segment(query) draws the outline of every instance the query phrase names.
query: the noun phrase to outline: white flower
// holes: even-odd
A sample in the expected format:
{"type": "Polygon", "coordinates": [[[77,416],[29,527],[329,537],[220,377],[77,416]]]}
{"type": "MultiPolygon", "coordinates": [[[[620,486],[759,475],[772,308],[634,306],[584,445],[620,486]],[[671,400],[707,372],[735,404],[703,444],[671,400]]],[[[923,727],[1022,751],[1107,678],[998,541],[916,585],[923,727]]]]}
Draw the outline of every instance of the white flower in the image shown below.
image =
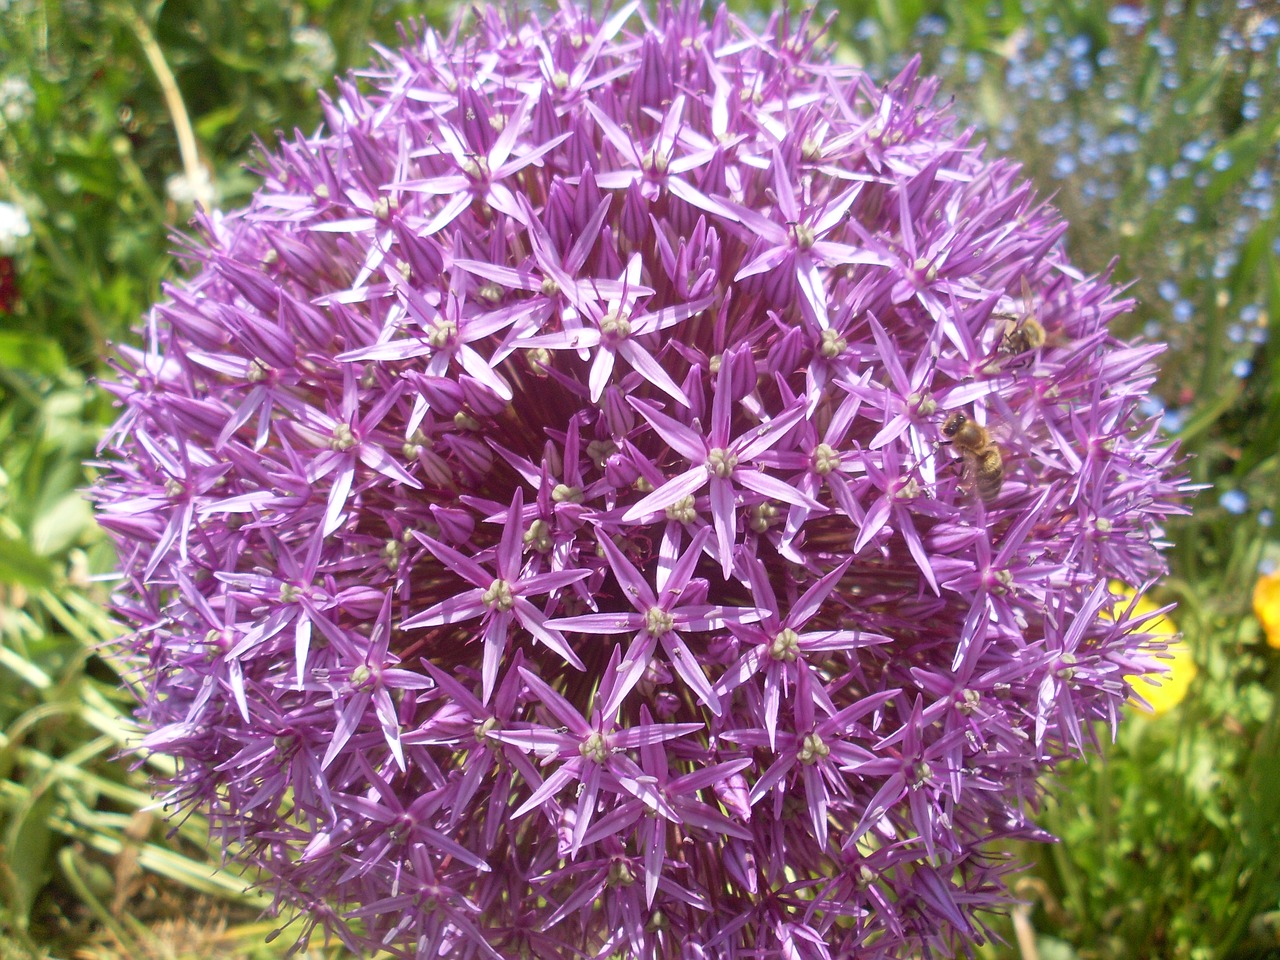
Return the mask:
{"type": "Polygon", "coordinates": [[[197,201],[207,210],[212,208],[216,199],[216,189],[207,166],[201,165],[197,168],[199,174],[194,178],[188,177],[184,171],[167,177],[165,184],[166,194],[171,201],[179,206],[192,206],[197,201]]]}
{"type": "Polygon", "coordinates": [[[299,49],[299,60],[304,71],[308,73],[318,82],[324,82],[332,75],[337,63],[336,51],[329,36],[325,31],[311,26],[297,26],[290,32],[291,40],[299,49]]]}
{"type": "MultiPolygon", "coordinates": [[[[27,79],[20,76],[9,76],[0,82],[0,117],[9,124],[16,124],[26,119],[34,102],[34,94],[27,79]]],[[[0,128],[4,125],[0,121],[0,128]]]]}
{"type": "Polygon", "coordinates": [[[25,212],[19,207],[11,203],[0,201],[0,256],[9,256],[14,254],[17,250],[20,240],[30,234],[30,224],[25,212]]]}

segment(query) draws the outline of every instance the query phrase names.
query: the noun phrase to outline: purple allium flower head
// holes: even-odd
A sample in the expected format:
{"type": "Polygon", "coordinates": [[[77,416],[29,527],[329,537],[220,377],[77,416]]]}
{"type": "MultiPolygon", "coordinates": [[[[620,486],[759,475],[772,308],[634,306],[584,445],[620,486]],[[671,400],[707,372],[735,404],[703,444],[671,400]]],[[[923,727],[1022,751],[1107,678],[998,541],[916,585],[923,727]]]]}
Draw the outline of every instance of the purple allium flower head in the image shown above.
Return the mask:
{"type": "Polygon", "coordinates": [[[1063,255],[1063,224],[1007,163],[985,157],[911,68],[884,86],[817,55],[811,25],[779,18],[756,35],[723,10],[630,4],[599,20],[567,4],[546,23],[484,10],[449,38],[420,32],[326,99],[324,131],[284,142],[262,162],[263,185],[246,210],[201,216],[189,274],[149,316],[145,348],[121,350],[115,391],[124,413],[106,440],[98,515],[119,546],[125,581],[117,600],[145,694],[143,747],[178,759],[169,801],[207,809],[236,858],[265,869],[280,900],[349,943],[414,957],[863,958],[947,955],[985,937],[980,911],[1001,905],[1011,864],[993,842],[1033,836],[1038,774],[1092,744],[1095,720],[1111,722],[1159,649],[1105,583],[1149,584],[1161,572],[1160,525],[1181,500],[1171,451],[1138,413],[1159,348],[1121,343],[1107,327],[1129,305],[1104,278],[1081,276],[1063,255]]]}

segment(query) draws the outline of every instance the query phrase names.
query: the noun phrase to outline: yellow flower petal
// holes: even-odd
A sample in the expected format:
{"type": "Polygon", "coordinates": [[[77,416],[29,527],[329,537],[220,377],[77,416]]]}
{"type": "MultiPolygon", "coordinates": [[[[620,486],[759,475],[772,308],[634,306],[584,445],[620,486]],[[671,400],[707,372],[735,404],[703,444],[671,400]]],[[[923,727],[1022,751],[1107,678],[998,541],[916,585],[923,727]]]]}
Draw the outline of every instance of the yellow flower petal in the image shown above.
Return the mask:
{"type": "MultiPolygon", "coordinates": [[[[1184,699],[1197,673],[1197,669],[1190,647],[1185,641],[1178,639],[1176,626],[1163,614],[1144,622],[1142,631],[1167,639],[1168,649],[1157,655],[1164,669],[1142,676],[1126,676],[1126,680],[1133,688],[1135,693],[1150,705],[1154,714],[1159,716],[1169,711],[1184,699]]],[[[1142,596],[1132,611],[1132,619],[1138,619],[1160,608],[1146,596],[1142,596]]],[[[1108,584],[1111,593],[1130,602],[1137,593],[1134,589],[1116,580],[1108,584]]],[[[1276,607],[1277,623],[1280,627],[1280,584],[1276,584],[1276,607]]]]}
{"type": "Polygon", "coordinates": [[[1255,585],[1253,596],[1253,606],[1255,614],[1263,628],[1267,644],[1274,648],[1280,649],[1280,572],[1274,572],[1260,577],[1255,585]]]}
{"type": "Polygon", "coordinates": [[[1160,686],[1153,686],[1143,677],[1126,677],[1136,694],[1144,699],[1151,707],[1154,715],[1159,716],[1169,711],[1184,699],[1197,672],[1190,648],[1185,641],[1178,640],[1170,643],[1166,652],[1159,654],[1161,662],[1169,672],[1165,674],[1154,673],[1147,676],[1159,680],[1160,686]]]}

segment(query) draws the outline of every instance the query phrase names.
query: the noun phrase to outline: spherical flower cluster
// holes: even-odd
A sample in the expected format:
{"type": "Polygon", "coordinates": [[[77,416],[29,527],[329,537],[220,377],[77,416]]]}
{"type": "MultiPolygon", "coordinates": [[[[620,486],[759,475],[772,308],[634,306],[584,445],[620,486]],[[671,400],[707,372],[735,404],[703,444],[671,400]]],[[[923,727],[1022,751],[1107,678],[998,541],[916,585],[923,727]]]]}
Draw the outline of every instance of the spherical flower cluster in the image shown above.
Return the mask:
{"type": "Polygon", "coordinates": [[[1113,721],[1157,649],[1106,582],[1149,583],[1160,572],[1159,525],[1180,501],[1170,451],[1138,413],[1159,347],[1117,342],[1107,323],[1129,305],[1103,280],[1074,271],[1060,247],[1064,226],[1006,163],[987,159],[910,69],[883,87],[814,53],[816,29],[778,19],[757,35],[724,12],[665,6],[650,17],[633,2],[599,20],[566,4],[545,24],[482,11],[450,38],[421,32],[326,100],[326,129],[285,142],[262,162],[263,185],[246,210],[201,218],[189,274],[148,317],[145,348],[122,348],[116,391],[123,413],[106,440],[98,515],[119,545],[125,581],[117,599],[144,691],[145,747],[178,759],[169,801],[205,808],[238,858],[267,870],[278,897],[355,948],[420,957],[913,957],[945,954],[985,937],[980,911],[1003,903],[1010,864],[992,842],[1035,836],[1036,777],[1058,757],[1088,747],[1095,719],[1113,721]]]}

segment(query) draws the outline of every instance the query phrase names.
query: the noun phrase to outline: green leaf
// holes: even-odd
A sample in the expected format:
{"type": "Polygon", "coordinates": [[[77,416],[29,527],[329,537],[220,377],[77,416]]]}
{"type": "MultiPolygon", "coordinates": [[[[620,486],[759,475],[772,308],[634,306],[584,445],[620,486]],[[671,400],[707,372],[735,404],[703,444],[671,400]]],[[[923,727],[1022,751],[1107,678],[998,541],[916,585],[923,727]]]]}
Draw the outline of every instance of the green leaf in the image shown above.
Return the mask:
{"type": "Polygon", "coordinates": [[[1259,167],[1263,159],[1273,155],[1280,135],[1280,111],[1276,111],[1259,124],[1244,127],[1218,146],[1209,157],[1210,162],[1220,154],[1228,155],[1232,159],[1227,167],[1213,176],[1203,192],[1203,202],[1210,208],[1222,202],[1227,193],[1259,167]]]}
{"type": "Polygon", "coordinates": [[[1224,387],[1220,393],[1199,409],[1178,434],[1183,443],[1187,444],[1207,431],[1225,414],[1234,406],[1239,399],[1242,389],[1238,381],[1234,381],[1224,387]]]}
{"type": "Polygon", "coordinates": [[[1036,944],[1040,960],[1079,960],[1079,956],[1068,942],[1049,936],[1037,936],[1036,944]]]}
{"type": "Polygon", "coordinates": [[[6,669],[19,678],[23,682],[38,690],[46,690],[52,683],[49,674],[39,666],[25,658],[22,654],[10,649],[6,646],[0,645],[0,666],[6,669]]]}
{"type": "Polygon", "coordinates": [[[8,872],[15,918],[25,926],[37,895],[50,876],[54,834],[51,824],[56,798],[53,790],[44,790],[33,797],[29,797],[11,822],[5,838],[6,858],[14,869],[8,872]]]}
{"type": "Polygon", "coordinates": [[[35,373],[47,376],[56,376],[66,368],[67,360],[59,344],[51,338],[36,334],[14,331],[0,331],[0,365],[22,372],[35,373]]]}
{"type": "Polygon", "coordinates": [[[36,553],[24,541],[0,534],[0,582],[21,584],[28,587],[39,588],[52,587],[54,580],[54,572],[50,563],[36,553]]]}
{"type": "Polygon", "coordinates": [[[212,140],[221,135],[225,130],[243,119],[243,109],[241,105],[233,102],[222,108],[209,111],[201,116],[194,124],[195,132],[202,141],[212,140]]]}
{"type": "Polygon", "coordinates": [[[92,511],[82,495],[76,491],[64,495],[38,517],[32,527],[31,546],[42,555],[55,555],[76,543],[93,525],[92,511]]]}

